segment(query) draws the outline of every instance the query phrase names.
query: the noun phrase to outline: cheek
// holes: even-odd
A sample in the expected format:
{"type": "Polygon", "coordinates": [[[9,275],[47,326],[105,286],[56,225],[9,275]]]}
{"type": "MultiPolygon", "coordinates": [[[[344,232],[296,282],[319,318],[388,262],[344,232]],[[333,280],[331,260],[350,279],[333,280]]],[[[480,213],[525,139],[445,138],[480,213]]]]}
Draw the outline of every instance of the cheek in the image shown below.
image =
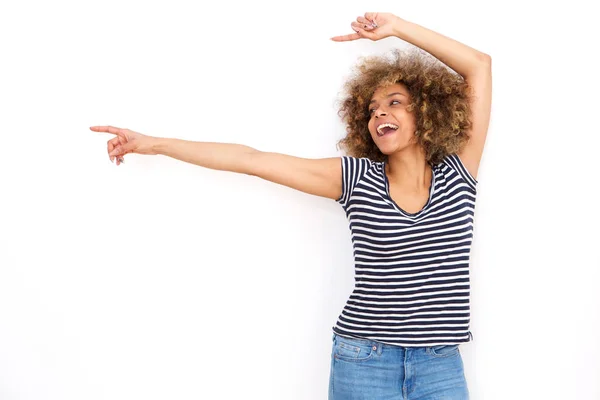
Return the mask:
{"type": "Polygon", "coordinates": [[[368,129],[371,134],[373,134],[375,130],[374,125],[374,124],[373,120],[370,120],[368,124],[368,129]]]}

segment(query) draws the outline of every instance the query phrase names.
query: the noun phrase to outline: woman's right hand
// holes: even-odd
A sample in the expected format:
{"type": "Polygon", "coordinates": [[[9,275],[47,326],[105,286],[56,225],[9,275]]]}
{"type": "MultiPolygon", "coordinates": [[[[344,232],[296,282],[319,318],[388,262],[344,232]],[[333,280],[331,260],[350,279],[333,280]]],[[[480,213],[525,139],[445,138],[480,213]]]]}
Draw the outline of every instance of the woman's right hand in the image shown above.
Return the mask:
{"type": "Polygon", "coordinates": [[[125,154],[132,153],[151,155],[156,154],[153,149],[156,138],[139,133],[128,129],[112,127],[113,126],[93,126],[89,129],[96,132],[106,132],[118,135],[107,142],[107,149],[111,162],[114,162],[115,156],[117,159],[117,165],[123,162],[123,158],[125,154]]]}

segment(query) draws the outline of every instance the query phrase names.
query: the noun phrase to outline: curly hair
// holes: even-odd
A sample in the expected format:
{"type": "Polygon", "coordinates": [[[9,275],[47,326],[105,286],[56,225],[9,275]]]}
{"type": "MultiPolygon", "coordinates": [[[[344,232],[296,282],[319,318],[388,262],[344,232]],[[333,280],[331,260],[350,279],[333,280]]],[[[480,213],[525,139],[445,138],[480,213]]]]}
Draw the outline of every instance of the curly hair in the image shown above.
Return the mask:
{"type": "Polygon", "coordinates": [[[366,157],[375,161],[385,161],[388,157],[378,149],[368,130],[368,123],[370,119],[369,103],[376,89],[399,83],[406,86],[412,101],[406,110],[415,114],[416,130],[415,135],[417,143],[424,149],[427,161],[432,164],[438,164],[446,155],[458,153],[469,140],[468,130],[471,126],[470,88],[465,79],[435,58],[419,48],[415,48],[410,51],[393,50],[392,57],[375,56],[363,57],[355,68],[354,73],[344,86],[345,92],[338,114],[346,126],[347,135],[337,143],[337,147],[345,150],[348,155],[356,157],[366,157]]]}

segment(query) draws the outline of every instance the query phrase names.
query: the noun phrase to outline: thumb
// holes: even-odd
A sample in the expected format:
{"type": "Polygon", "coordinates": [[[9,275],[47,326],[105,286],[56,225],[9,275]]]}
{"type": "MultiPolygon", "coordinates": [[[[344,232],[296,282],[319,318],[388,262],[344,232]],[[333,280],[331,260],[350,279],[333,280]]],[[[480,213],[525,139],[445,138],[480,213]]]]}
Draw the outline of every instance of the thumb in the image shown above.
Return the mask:
{"type": "Polygon", "coordinates": [[[120,145],[119,145],[113,149],[114,150],[109,153],[110,156],[119,156],[124,155],[128,153],[134,152],[135,148],[135,144],[134,141],[131,141],[124,144],[120,145]]]}
{"type": "Polygon", "coordinates": [[[376,38],[376,35],[372,32],[367,31],[362,28],[358,28],[357,26],[356,30],[356,34],[357,33],[359,37],[365,38],[373,40],[376,38]]]}

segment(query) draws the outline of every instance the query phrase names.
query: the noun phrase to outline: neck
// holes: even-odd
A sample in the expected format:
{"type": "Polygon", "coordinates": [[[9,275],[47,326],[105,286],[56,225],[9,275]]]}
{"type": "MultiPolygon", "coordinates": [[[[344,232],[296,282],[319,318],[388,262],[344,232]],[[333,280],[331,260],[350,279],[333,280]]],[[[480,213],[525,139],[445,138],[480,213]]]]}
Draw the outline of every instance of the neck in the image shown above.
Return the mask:
{"type": "Polygon", "coordinates": [[[401,152],[390,154],[387,161],[386,170],[389,182],[406,189],[404,190],[419,192],[423,190],[429,190],[432,179],[432,170],[426,159],[424,150],[419,146],[414,145],[401,152]]]}

